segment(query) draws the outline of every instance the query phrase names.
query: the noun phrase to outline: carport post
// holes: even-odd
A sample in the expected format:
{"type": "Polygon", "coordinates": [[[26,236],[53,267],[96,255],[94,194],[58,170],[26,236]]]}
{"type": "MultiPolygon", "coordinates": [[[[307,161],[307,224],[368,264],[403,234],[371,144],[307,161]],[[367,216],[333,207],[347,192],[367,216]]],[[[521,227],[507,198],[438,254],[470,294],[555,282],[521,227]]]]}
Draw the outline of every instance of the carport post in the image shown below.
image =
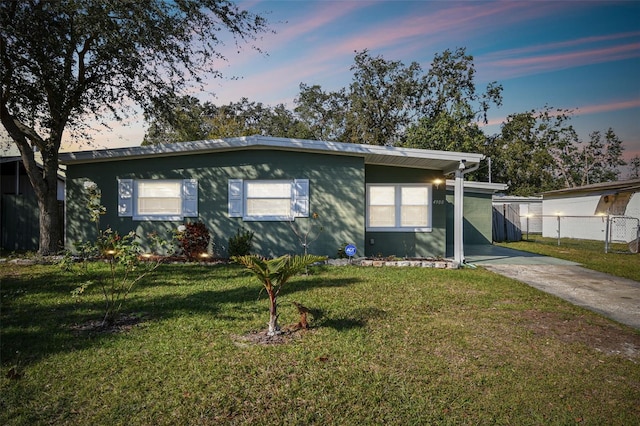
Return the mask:
{"type": "Polygon", "coordinates": [[[610,225],[610,217],[607,213],[606,217],[605,232],[605,243],[604,252],[608,254],[609,245],[610,225]]]}
{"type": "Polygon", "coordinates": [[[455,172],[454,199],[454,261],[460,264],[464,263],[464,240],[463,236],[464,216],[463,200],[464,198],[464,175],[478,169],[480,164],[479,162],[467,169],[466,164],[467,160],[463,159],[459,163],[458,167],[455,172]]]}
{"type": "Polygon", "coordinates": [[[464,262],[463,233],[463,209],[464,187],[463,183],[464,175],[463,177],[464,164],[460,162],[460,167],[455,172],[454,197],[454,261],[460,264],[464,262]]]}

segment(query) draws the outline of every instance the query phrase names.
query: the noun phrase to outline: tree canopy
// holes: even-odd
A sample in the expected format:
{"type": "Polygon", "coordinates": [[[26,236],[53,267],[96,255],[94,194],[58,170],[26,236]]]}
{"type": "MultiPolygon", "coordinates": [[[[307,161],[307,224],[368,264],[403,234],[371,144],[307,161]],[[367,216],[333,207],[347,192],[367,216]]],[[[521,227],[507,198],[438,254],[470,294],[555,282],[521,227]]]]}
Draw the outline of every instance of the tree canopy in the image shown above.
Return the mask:
{"type": "Polygon", "coordinates": [[[478,94],[475,81],[475,68],[472,56],[467,54],[465,49],[460,48],[453,51],[447,50],[440,54],[436,54],[431,68],[424,78],[426,94],[422,116],[408,130],[405,146],[419,148],[452,151],[480,151],[486,139],[478,124],[487,122],[487,114],[492,104],[500,106],[502,102],[502,86],[495,82],[488,83],[485,93],[478,94]]]}
{"type": "Polygon", "coordinates": [[[588,144],[581,141],[574,128],[570,125],[571,111],[546,107],[539,111],[534,110],[510,115],[502,125],[500,134],[488,139],[485,154],[493,159],[493,180],[509,184],[509,193],[517,195],[531,195],[545,191],[616,180],[621,176],[619,167],[626,164],[622,159],[623,146],[621,141],[610,127],[606,132],[604,139],[599,131],[592,132],[588,144]]]}
{"type": "Polygon", "coordinates": [[[131,1],[107,0],[24,0],[0,2],[0,120],[21,153],[21,157],[37,196],[40,212],[40,253],[47,254],[57,251],[61,238],[57,230],[58,219],[56,197],[58,154],[64,132],[82,135],[91,119],[101,119],[108,113],[117,119],[123,118],[129,106],[136,105],[147,113],[165,108],[176,95],[190,86],[199,83],[204,76],[219,76],[218,68],[220,61],[225,59],[219,48],[222,43],[250,43],[268,28],[264,18],[241,9],[229,0],[184,0],[169,2],[162,0],[131,1]],[[36,163],[32,147],[36,147],[42,155],[41,169],[36,163]]]}
{"type": "MultiPolygon", "coordinates": [[[[508,183],[510,194],[530,195],[549,190],[619,179],[623,145],[613,130],[592,132],[585,144],[571,125],[572,111],[548,107],[509,115],[497,135],[486,135],[482,128],[489,110],[502,104],[502,85],[491,81],[482,92],[476,90],[474,58],[460,48],[436,54],[426,74],[416,62],[407,66],[398,61],[388,61],[380,56],[372,57],[367,50],[355,53],[352,84],[336,91],[325,91],[321,86],[301,83],[292,113],[283,104],[273,108],[245,99],[219,107],[206,103],[177,102],[181,109],[187,104],[190,111],[173,113],[174,141],[191,139],[189,129],[206,127],[209,137],[229,137],[256,134],[396,146],[450,151],[479,152],[491,158],[493,167],[486,165],[468,176],[472,179],[508,183]],[[190,117],[202,116],[201,126],[194,126],[190,117]]],[[[155,129],[153,120],[147,136],[155,129]]]]}
{"type": "Polygon", "coordinates": [[[276,137],[309,138],[314,137],[309,127],[296,117],[295,113],[289,110],[282,104],[272,107],[243,98],[239,101],[220,106],[214,105],[208,102],[201,104],[199,100],[190,96],[186,96],[172,100],[172,107],[146,115],[150,124],[141,145],[147,145],[208,139],[244,136],[257,134],[276,137]]]}

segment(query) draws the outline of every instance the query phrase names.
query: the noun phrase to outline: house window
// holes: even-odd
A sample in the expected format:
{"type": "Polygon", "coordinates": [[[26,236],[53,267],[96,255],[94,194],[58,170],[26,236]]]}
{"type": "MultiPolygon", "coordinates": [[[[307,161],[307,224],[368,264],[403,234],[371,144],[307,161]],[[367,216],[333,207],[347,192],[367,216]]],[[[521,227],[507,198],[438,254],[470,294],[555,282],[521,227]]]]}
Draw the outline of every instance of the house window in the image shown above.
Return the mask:
{"type": "Polygon", "coordinates": [[[415,184],[373,184],[367,186],[367,231],[431,232],[431,185],[415,184]]]}
{"type": "Polygon", "coordinates": [[[161,215],[180,215],[182,211],[182,181],[160,181],[144,180],[142,181],[135,181],[134,187],[137,194],[134,212],[134,216],[161,215]]]}
{"type": "Polygon", "coordinates": [[[275,180],[253,180],[229,179],[229,198],[228,211],[230,217],[241,217],[246,221],[278,221],[291,220],[297,217],[308,217],[309,205],[309,179],[275,180]]]}
{"type": "Polygon", "coordinates": [[[135,220],[181,220],[185,217],[197,217],[198,189],[197,181],[192,179],[170,180],[147,180],[119,179],[118,184],[119,203],[118,207],[119,217],[131,217],[135,220]]]}
{"type": "Polygon", "coordinates": [[[245,195],[246,216],[255,217],[291,217],[292,182],[281,182],[247,181],[245,184],[246,197],[245,195]]]}

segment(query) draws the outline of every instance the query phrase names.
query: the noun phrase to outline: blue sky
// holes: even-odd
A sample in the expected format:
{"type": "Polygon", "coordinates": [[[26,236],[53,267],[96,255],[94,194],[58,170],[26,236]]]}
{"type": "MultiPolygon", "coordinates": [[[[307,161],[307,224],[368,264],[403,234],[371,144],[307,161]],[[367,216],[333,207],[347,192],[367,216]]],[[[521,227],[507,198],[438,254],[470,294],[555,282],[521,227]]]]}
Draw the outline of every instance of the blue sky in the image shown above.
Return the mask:
{"type": "MultiPolygon", "coordinates": [[[[226,78],[209,81],[205,88],[216,96],[201,91],[195,96],[219,105],[237,101],[243,97],[270,105],[284,103],[292,109],[301,83],[318,84],[327,92],[349,86],[353,75],[350,69],[356,51],[368,49],[372,55],[409,64],[417,61],[426,73],[435,54],[451,48],[463,47],[474,57],[477,87],[481,92],[488,82],[495,81],[503,85],[503,106],[490,110],[490,125],[484,129],[489,134],[497,133],[501,122],[510,114],[549,106],[576,110],[572,122],[585,142],[590,132],[611,127],[624,142],[626,159],[640,154],[640,1],[399,1],[256,0],[238,2],[241,7],[266,16],[276,34],[266,34],[256,43],[267,55],[245,48],[237,52],[232,42],[222,50],[228,59],[218,66],[225,76],[239,79],[226,78]]],[[[100,134],[96,139],[97,147],[136,146],[141,142],[144,132],[142,120],[133,119],[125,127],[115,126],[112,132],[100,134]]]]}

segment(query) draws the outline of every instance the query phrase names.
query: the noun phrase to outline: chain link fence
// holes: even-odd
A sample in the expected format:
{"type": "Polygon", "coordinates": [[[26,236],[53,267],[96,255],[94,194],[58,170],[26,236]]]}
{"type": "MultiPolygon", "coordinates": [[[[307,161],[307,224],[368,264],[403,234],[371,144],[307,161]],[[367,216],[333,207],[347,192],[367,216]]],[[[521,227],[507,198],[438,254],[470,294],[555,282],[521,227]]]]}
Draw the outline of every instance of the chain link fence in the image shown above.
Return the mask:
{"type": "MultiPolygon", "coordinates": [[[[591,240],[603,242],[604,252],[639,253],[640,229],[640,219],[635,217],[607,215],[589,216],[542,215],[543,228],[543,237],[557,238],[559,246],[564,239],[591,240]]],[[[528,231],[525,232],[528,238],[528,231]]]]}
{"type": "Polygon", "coordinates": [[[634,217],[620,216],[608,216],[609,229],[607,233],[608,238],[605,242],[605,252],[612,251],[616,251],[614,247],[610,247],[610,244],[615,243],[620,243],[627,244],[629,251],[633,253],[639,253],[640,233],[640,219],[634,217]]]}

